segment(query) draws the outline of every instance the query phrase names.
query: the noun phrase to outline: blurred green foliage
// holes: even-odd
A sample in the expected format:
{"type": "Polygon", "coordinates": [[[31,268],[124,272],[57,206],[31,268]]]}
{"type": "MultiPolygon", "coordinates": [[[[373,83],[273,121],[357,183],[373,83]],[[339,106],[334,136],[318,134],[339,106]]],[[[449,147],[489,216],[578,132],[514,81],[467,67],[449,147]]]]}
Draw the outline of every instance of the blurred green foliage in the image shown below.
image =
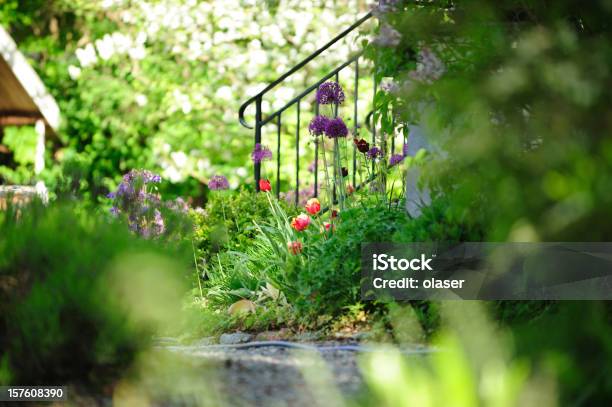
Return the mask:
{"type": "MultiPolygon", "coordinates": [[[[609,1],[577,2],[563,0],[552,2],[503,0],[495,2],[480,1],[430,2],[423,6],[400,0],[394,10],[380,15],[380,21],[398,34],[397,42],[371,43],[365,53],[376,63],[377,79],[392,84],[378,96],[378,116],[394,116],[401,124],[421,126],[431,143],[436,146],[422,172],[429,188],[447,200],[446,213],[467,227],[467,232],[438,223],[429,231],[436,235],[445,228],[452,238],[492,241],[608,241],[611,236],[612,170],[610,109],[612,77],[609,67],[612,57],[610,21],[612,6],[609,1]],[[423,59],[426,52],[434,58],[423,59]]],[[[515,331],[516,357],[525,357],[558,381],[561,405],[599,405],[609,399],[610,383],[605,373],[610,357],[610,308],[598,302],[569,303],[523,302],[491,303],[493,315],[515,331]]],[[[429,234],[421,228],[414,233],[396,235],[402,241],[421,240],[429,234]]],[[[471,329],[463,341],[469,346],[477,346],[476,330],[471,329]]],[[[446,365],[436,370],[444,376],[451,366],[446,365]]],[[[553,382],[542,381],[538,387],[545,389],[553,382]]],[[[536,402],[540,405],[555,403],[549,399],[536,402]]],[[[454,331],[465,330],[464,326],[453,324],[454,331]]]]}
{"type": "Polygon", "coordinates": [[[3,384],[84,384],[100,386],[113,382],[149,344],[153,333],[177,319],[181,298],[186,293],[184,276],[189,275],[190,253],[179,246],[162,245],[158,242],[141,239],[126,230],[124,226],[74,204],[55,204],[49,207],[35,205],[20,209],[18,215],[10,211],[0,213],[0,326],[0,378],[3,384]]]}
{"type": "Polygon", "coordinates": [[[612,8],[607,0],[580,4],[570,1],[543,2],[507,0],[493,3],[484,1],[458,2],[450,9],[447,2],[432,2],[423,7],[402,1],[399,10],[382,15],[381,20],[401,33],[399,44],[391,47],[369,46],[368,55],[376,61],[378,78],[394,79],[393,103],[379,104],[380,114],[391,112],[400,122],[422,125],[432,142],[445,151],[431,161],[425,172],[431,188],[449,196],[454,207],[466,212],[466,218],[483,223],[486,240],[550,241],[609,240],[612,218],[607,215],[612,199],[612,171],[610,105],[612,78],[609,67],[612,56],[609,24],[612,8]],[[418,56],[427,48],[442,62],[444,74],[431,80],[418,80],[419,75],[430,68],[418,56]]]}
{"type": "Polygon", "coordinates": [[[25,126],[23,127],[7,127],[2,130],[4,134],[0,140],[0,144],[6,147],[12,154],[9,160],[14,162],[14,168],[4,165],[0,165],[0,182],[8,180],[13,183],[20,184],[28,184],[34,170],[35,155],[38,138],[33,126],[25,126]]]}

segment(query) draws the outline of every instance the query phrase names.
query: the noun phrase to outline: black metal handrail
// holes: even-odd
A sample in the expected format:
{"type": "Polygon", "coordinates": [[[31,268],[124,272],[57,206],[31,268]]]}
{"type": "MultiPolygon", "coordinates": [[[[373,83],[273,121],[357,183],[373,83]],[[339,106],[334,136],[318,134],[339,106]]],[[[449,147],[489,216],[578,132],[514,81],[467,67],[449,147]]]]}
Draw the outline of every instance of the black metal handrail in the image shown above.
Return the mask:
{"type": "MultiPolygon", "coordinates": [[[[338,84],[340,71],[354,64],[355,73],[354,106],[353,134],[356,134],[359,128],[358,111],[359,65],[359,59],[363,54],[362,50],[356,52],[345,62],[341,64],[318,80],[279,109],[265,117],[262,110],[262,104],[264,95],[341,39],[345,37],[373,16],[369,11],[352,25],[277,79],[268,85],[264,89],[241,105],[239,112],[239,120],[244,127],[255,130],[254,145],[261,144],[263,126],[272,122],[276,124],[277,130],[276,179],[276,194],[279,198],[281,179],[280,175],[281,157],[281,129],[283,113],[292,106],[297,105],[297,122],[295,138],[295,161],[296,165],[295,182],[295,203],[298,204],[300,191],[299,187],[300,179],[300,140],[301,100],[308,95],[319,88],[325,82],[333,78],[338,84]],[[254,102],[255,104],[255,122],[253,127],[246,122],[244,115],[247,107],[254,102]]],[[[318,181],[319,163],[319,141],[315,138],[314,151],[315,158],[314,165],[314,177],[313,196],[317,197],[319,185],[318,181]]],[[[259,182],[261,178],[261,162],[254,162],[254,170],[255,190],[260,191],[259,182]]],[[[353,157],[352,180],[355,187],[357,170],[356,153],[357,149],[353,148],[353,157]]],[[[319,105],[315,101],[315,115],[319,114],[319,105]]],[[[336,200],[336,189],[334,185],[333,194],[333,204],[336,200]]],[[[333,114],[337,115],[338,108],[336,104],[333,114]]],[[[374,79],[374,95],[376,92],[377,85],[374,79]]],[[[334,149],[334,155],[338,147],[336,142],[334,149]]],[[[372,136],[375,141],[375,129],[372,136]]]]}
{"type": "Polygon", "coordinates": [[[275,87],[287,78],[307,64],[312,60],[343,38],[345,37],[366,21],[372,17],[372,12],[369,12],[323,46],[289,70],[267,86],[261,91],[243,103],[239,109],[239,121],[245,128],[253,129],[253,127],[248,125],[245,119],[244,114],[248,106],[254,102],[261,101],[263,95],[275,87]]]}

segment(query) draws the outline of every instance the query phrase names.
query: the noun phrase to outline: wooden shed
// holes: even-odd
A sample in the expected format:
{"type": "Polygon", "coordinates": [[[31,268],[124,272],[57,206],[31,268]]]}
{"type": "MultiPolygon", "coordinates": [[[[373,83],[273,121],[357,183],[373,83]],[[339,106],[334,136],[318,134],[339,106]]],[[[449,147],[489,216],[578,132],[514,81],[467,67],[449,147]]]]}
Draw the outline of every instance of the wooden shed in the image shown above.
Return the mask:
{"type": "Polygon", "coordinates": [[[7,126],[13,126],[34,125],[38,137],[35,157],[34,170],[35,174],[39,174],[44,168],[45,136],[57,132],[60,121],[60,110],[54,98],[49,94],[40,78],[29,64],[23,54],[19,51],[15,42],[5,29],[0,24],[0,149],[7,148],[1,144],[2,129],[7,126]]]}

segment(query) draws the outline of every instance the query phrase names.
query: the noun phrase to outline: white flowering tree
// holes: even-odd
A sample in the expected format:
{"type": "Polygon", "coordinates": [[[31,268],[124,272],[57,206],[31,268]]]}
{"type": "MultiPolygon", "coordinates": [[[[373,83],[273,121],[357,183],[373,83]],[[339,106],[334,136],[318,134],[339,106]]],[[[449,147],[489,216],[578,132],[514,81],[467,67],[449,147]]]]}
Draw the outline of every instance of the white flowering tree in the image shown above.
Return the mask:
{"type": "MultiPolygon", "coordinates": [[[[130,1],[124,0],[56,1],[30,5],[31,9],[17,3],[10,16],[8,8],[4,8],[2,19],[29,50],[52,91],[59,101],[65,118],[55,156],[60,162],[77,161],[85,168],[86,183],[114,187],[120,173],[142,166],[160,170],[163,176],[174,182],[181,182],[191,176],[203,182],[218,172],[227,175],[233,187],[251,178],[250,152],[253,147],[252,134],[238,124],[237,111],[241,103],[355,21],[369,6],[362,0],[337,1],[332,4],[313,0],[288,0],[274,6],[255,0],[198,1],[192,0],[130,1]],[[20,13],[42,19],[26,28],[19,20],[20,13]]],[[[275,90],[272,97],[264,102],[264,110],[269,111],[283,105],[308,84],[348,58],[349,54],[360,46],[353,35],[295,75],[286,85],[275,90]]],[[[287,120],[288,131],[293,123],[287,120]]]]}

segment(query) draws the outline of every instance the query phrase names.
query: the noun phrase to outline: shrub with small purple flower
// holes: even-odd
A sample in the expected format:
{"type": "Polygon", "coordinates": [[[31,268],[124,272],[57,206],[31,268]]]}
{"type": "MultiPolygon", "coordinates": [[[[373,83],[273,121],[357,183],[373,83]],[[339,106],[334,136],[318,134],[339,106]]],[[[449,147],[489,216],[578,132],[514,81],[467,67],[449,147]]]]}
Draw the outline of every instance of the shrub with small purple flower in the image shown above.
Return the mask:
{"type": "Polygon", "coordinates": [[[161,182],[161,176],[144,169],[134,169],[124,176],[116,191],[110,193],[106,196],[113,201],[110,212],[114,218],[127,221],[128,228],[135,233],[145,238],[155,238],[163,236],[168,236],[177,232],[183,233],[189,230],[187,227],[188,219],[187,215],[189,208],[185,201],[181,198],[171,201],[162,201],[157,185],[161,182]]]}

